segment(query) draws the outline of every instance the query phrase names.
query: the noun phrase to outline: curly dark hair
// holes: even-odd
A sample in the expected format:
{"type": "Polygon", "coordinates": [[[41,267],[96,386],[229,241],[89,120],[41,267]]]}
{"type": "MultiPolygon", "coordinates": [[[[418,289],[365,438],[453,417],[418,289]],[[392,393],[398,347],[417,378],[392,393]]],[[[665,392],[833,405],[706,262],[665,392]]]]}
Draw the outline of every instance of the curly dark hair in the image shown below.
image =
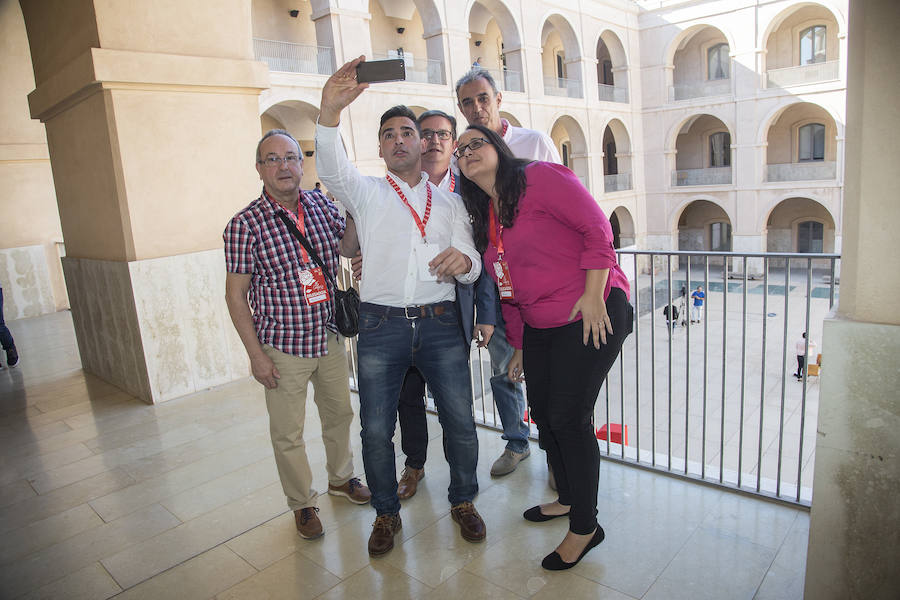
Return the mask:
{"type": "MultiPolygon", "coordinates": [[[[476,130],[497,150],[498,162],[495,185],[499,203],[499,220],[504,227],[512,227],[518,212],[519,199],[525,192],[527,185],[524,168],[533,161],[515,157],[501,136],[489,128],[479,125],[470,125],[465,131],[476,130]]],[[[482,253],[486,250],[488,242],[489,206],[492,198],[474,182],[470,180],[461,172],[459,190],[473,226],[473,235],[477,251],[482,253]]]]}

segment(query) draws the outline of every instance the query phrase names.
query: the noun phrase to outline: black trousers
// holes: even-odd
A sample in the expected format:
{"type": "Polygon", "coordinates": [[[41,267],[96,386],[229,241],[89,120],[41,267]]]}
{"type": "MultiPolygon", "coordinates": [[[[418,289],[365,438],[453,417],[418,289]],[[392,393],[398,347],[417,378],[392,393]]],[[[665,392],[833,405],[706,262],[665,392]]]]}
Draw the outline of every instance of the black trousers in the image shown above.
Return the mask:
{"type": "Polygon", "coordinates": [[[410,468],[419,469],[423,468],[426,461],[428,438],[426,413],[424,404],[425,386],[425,380],[417,368],[411,366],[406,373],[399,397],[398,408],[399,421],[401,432],[401,447],[406,457],[405,465],[410,468]]]}
{"type": "Polygon", "coordinates": [[[571,506],[569,530],[577,534],[591,534],[597,526],[597,502],[600,455],[592,421],[595,402],[609,370],[618,356],[623,342],[632,329],[633,312],[623,290],[614,287],[606,303],[614,334],[607,336],[607,343],[596,350],[591,339],[586,347],[582,342],[583,329],[581,320],[557,328],[541,329],[525,326],[523,353],[527,395],[531,415],[539,430],[539,444],[546,452],[555,477],[561,504],[571,506]]]}

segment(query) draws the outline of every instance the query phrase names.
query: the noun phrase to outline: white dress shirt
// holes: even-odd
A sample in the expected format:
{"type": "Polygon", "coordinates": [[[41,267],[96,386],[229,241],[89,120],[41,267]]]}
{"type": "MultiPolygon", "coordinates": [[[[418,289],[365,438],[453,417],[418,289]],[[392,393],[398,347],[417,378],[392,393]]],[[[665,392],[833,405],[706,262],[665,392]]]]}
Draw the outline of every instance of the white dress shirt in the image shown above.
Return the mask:
{"type": "Polygon", "coordinates": [[[540,131],[513,126],[505,119],[501,119],[502,123],[506,125],[506,131],[503,138],[515,157],[519,158],[563,164],[560,156],[550,137],[540,131]]]}
{"type": "MultiPolygon", "coordinates": [[[[454,282],[424,281],[420,279],[415,248],[423,244],[421,234],[409,210],[385,177],[363,176],[348,159],[337,128],[316,125],[316,164],[318,177],[334,196],[342,202],[355,220],[363,259],[363,278],[360,288],[361,301],[398,307],[422,305],[456,299],[454,282]]],[[[460,283],[474,283],[481,272],[481,258],[474,245],[470,220],[460,197],[428,182],[427,174],[422,172],[420,181],[412,188],[398,177],[392,177],[421,219],[424,215],[428,186],[432,192],[432,208],[425,230],[428,243],[438,245],[441,252],[452,245],[470,258],[472,266],[469,272],[455,277],[460,283]]]]}

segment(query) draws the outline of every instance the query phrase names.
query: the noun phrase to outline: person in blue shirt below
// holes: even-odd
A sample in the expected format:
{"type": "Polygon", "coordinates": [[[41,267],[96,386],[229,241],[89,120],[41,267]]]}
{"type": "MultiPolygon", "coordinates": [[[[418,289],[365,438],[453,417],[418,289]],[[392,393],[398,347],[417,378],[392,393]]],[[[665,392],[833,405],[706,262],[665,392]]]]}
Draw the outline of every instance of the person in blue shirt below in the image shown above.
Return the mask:
{"type": "Polygon", "coordinates": [[[691,319],[691,323],[699,323],[700,321],[705,295],[702,286],[697,286],[696,290],[690,295],[693,300],[691,319]]]}
{"type": "Polygon", "coordinates": [[[3,294],[2,287],[0,287],[0,343],[6,354],[6,362],[8,367],[12,368],[17,366],[19,361],[18,353],[12,336],[5,322],[3,315],[3,294]]]}

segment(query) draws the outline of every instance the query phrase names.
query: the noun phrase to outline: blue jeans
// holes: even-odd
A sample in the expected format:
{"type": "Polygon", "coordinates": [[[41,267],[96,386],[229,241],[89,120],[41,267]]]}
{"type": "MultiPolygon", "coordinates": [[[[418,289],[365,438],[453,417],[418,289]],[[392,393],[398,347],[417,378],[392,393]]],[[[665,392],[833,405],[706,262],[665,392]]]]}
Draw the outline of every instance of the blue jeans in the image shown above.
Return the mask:
{"type": "Polygon", "coordinates": [[[515,351],[506,338],[505,325],[498,309],[498,321],[488,345],[488,350],[491,362],[492,376],[490,382],[493,397],[503,428],[502,438],[507,440],[506,448],[514,452],[523,453],[528,447],[529,424],[524,421],[525,399],[521,384],[511,382],[507,376],[508,365],[515,351]]]}
{"type": "Polygon", "coordinates": [[[15,348],[14,340],[5,322],[3,315],[3,296],[2,287],[0,287],[0,345],[2,345],[3,350],[7,350],[15,348]]]}
{"type": "Polygon", "coordinates": [[[449,502],[453,505],[472,500],[478,491],[476,468],[478,456],[478,442],[474,423],[467,350],[460,340],[458,318],[452,303],[446,303],[446,311],[437,316],[413,319],[387,314],[387,307],[362,302],[360,306],[360,330],[358,343],[360,411],[362,447],[367,482],[372,494],[371,502],[378,515],[399,513],[400,503],[397,494],[396,459],[392,439],[397,419],[398,396],[408,368],[413,365],[421,372],[434,396],[443,433],[445,455],[450,467],[449,502]]]}

